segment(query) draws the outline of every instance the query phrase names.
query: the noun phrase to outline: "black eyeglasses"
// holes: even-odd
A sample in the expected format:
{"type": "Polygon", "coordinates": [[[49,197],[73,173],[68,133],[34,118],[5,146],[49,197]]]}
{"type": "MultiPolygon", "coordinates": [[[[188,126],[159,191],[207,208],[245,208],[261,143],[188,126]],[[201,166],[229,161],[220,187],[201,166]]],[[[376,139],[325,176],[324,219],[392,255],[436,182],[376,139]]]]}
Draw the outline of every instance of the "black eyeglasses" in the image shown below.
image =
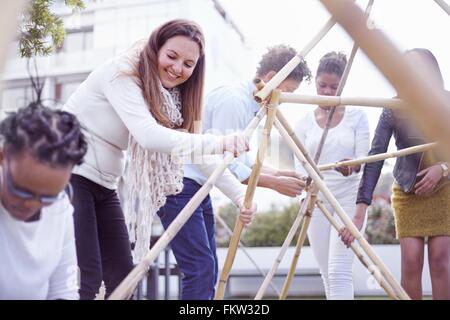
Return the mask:
{"type": "Polygon", "coordinates": [[[35,200],[39,201],[42,205],[47,206],[52,204],[61,199],[65,196],[65,190],[61,191],[58,195],[51,196],[47,195],[37,195],[31,192],[27,191],[15,186],[10,173],[9,165],[9,161],[10,160],[6,159],[6,170],[2,170],[5,172],[6,180],[6,184],[8,192],[24,201],[35,200]]]}

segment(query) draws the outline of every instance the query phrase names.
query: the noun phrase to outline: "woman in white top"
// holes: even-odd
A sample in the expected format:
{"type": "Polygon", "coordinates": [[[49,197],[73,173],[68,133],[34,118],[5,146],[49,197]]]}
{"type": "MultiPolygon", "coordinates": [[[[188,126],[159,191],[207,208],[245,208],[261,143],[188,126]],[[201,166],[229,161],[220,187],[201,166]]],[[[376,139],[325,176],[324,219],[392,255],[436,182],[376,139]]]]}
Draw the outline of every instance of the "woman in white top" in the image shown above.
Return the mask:
{"type": "MultiPolygon", "coordinates": [[[[173,19],[157,28],[143,47],[133,49],[125,54],[107,62],[95,69],[68,100],[64,109],[77,115],[85,130],[89,146],[85,162],[73,171],[71,182],[74,187],[75,227],[78,260],[81,271],[80,299],[94,299],[103,279],[109,295],[133,267],[130,242],[123,214],[116,190],[118,181],[124,170],[125,150],[128,150],[127,174],[124,179],[128,189],[126,209],[131,217],[131,238],[136,238],[135,249],[137,261],[148,250],[152,215],[165,203],[165,196],[178,193],[182,188],[183,170],[179,156],[194,154],[213,153],[220,154],[227,150],[237,154],[249,148],[241,136],[220,136],[193,134],[201,120],[201,109],[204,79],[204,38],[199,26],[191,21],[173,19]]],[[[248,222],[253,210],[245,210],[241,204],[244,193],[242,185],[228,171],[219,179],[217,186],[241,208],[241,218],[248,222]]],[[[207,176],[213,171],[214,165],[201,167],[207,176]]]]}
{"type": "MultiPolygon", "coordinates": [[[[354,255],[341,241],[338,234],[332,227],[318,208],[313,213],[308,232],[308,238],[321,272],[327,299],[353,299],[353,290],[352,267],[354,255]]],[[[330,163],[347,159],[353,159],[367,155],[369,148],[369,130],[367,117],[363,111],[339,105],[336,110],[330,125],[330,129],[324,144],[319,164],[330,163]]],[[[330,170],[322,173],[326,184],[350,218],[355,214],[356,198],[360,176],[360,166],[354,167],[340,167],[336,171],[330,170]]],[[[316,75],[316,86],[318,95],[335,95],[346,64],[346,57],[343,53],[330,52],[321,58],[316,75]]],[[[307,114],[295,127],[295,132],[313,158],[316,154],[328,117],[331,107],[327,106],[319,106],[312,112],[307,114]]],[[[296,170],[305,175],[305,171],[299,162],[296,162],[296,170]]],[[[332,208],[328,204],[329,211],[334,214],[332,208]]],[[[319,192],[319,198],[323,198],[319,192]]]]}
{"type": "Polygon", "coordinates": [[[76,118],[67,112],[50,110],[35,103],[8,116],[0,125],[0,134],[3,142],[0,152],[0,299],[78,299],[78,273],[75,244],[73,218],[73,208],[65,191],[74,165],[80,163],[87,149],[87,145],[76,118]]]}

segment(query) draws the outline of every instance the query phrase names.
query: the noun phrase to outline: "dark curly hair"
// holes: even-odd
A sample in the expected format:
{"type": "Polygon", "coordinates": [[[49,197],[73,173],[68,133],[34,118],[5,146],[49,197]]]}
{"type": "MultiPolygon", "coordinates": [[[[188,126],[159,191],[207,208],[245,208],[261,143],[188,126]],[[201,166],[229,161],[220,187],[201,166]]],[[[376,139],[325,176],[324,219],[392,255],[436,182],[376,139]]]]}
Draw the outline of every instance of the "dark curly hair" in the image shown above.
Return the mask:
{"type": "Polygon", "coordinates": [[[341,78],[344,71],[347,63],[347,59],[345,53],[332,51],[324,55],[320,60],[316,75],[317,77],[321,73],[333,73],[337,75],[341,78]]]}
{"type": "Polygon", "coordinates": [[[76,117],[69,113],[59,110],[53,110],[42,105],[39,101],[30,103],[27,107],[22,108],[15,112],[10,113],[0,124],[0,135],[5,152],[11,155],[16,155],[26,151],[30,153],[35,159],[43,163],[47,163],[55,167],[65,167],[80,164],[87,150],[87,143],[81,130],[80,125],[76,117]]]}
{"type": "MultiPolygon", "coordinates": [[[[261,60],[257,69],[256,76],[258,77],[262,77],[266,74],[271,71],[280,71],[293,57],[297,55],[296,50],[289,46],[285,45],[276,45],[278,46],[269,47],[267,52],[262,56],[261,60]]],[[[310,81],[311,77],[311,72],[307,65],[306,61],[302,59],[302,60],[287,77],[287,79],[292,79],[300,82],[304,80],[310,81]]]]}

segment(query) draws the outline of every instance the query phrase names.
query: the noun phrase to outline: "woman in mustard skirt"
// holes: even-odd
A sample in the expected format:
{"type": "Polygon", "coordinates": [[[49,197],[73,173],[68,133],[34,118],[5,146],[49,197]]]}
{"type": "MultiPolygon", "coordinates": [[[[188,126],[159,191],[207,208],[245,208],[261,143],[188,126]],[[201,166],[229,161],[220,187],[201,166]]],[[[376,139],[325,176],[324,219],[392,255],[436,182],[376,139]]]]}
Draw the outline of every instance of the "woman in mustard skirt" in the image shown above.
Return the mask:
{"type": "MultiPolygon", "coordinates": [[[[432,291],[433,299],[450,299],[450,193],[449,164],[439,157],[437,150],[428,151],[397,158],[393,173],[395,180],[393,187],[392,201],[394,212],[397,237],[400,241],[401,255],[401,285],[412,299],[422,299],[422,274],[426,239],[428,244],[428,259],[432,284],[432,291]]],[[[406,112],[395,111],[385,108],[381,115],[377,126],[369,155],[386,152],[392,135],[394,135],[398,150],[425,143],[427,143],[406,112]]],[[[365,164],[357,198],[357,207],[353,222],[357,228],[361,229],[365,216],[367,208],[371,203],[373,193],[383,166],[383,161],[365,164]]],[[[428,49],[412,49],[405,54],[411,59],[419,69],[424,68],[434,70],[433,74],[436,84],[444,90],[443,79],[437,62],[433,54],[428,49]]],[[[342,240],[348,245],[354,240],[348,230],[344,229],[340,232],[342,240]]]]}

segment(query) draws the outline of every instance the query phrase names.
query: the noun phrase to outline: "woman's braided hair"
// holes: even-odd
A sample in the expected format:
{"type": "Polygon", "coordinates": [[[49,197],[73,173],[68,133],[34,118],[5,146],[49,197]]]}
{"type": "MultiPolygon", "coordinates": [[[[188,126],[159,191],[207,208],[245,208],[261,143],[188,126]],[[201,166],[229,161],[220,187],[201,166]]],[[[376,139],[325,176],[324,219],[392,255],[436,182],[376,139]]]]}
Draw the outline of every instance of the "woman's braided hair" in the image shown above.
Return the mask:
{"type": "Polygon", "coordinates": [[[339,76],[339,78],[342,77],[344,71],[347,63],[347,59],[345,54],[341,52],[336,52],[332,51],[324,55],[320,60],[316,75],[317,76],[322,73],[328,73],[335,74],[339,76]]]}
{"type": "Polygon", "coordinates": [[[10,114],[0,123],[0,134],[5,152],[11,155],[17,155],[27,150],[38,161],[49,164],[56,167],[65,167],[80,164],[87,150],[87,143],[81,129],[79,122],[75,116],[67,112],[59,110],[53,110],[42,105],[39,98],[36,102],[32,102],[28,106],[10,114]]]}

